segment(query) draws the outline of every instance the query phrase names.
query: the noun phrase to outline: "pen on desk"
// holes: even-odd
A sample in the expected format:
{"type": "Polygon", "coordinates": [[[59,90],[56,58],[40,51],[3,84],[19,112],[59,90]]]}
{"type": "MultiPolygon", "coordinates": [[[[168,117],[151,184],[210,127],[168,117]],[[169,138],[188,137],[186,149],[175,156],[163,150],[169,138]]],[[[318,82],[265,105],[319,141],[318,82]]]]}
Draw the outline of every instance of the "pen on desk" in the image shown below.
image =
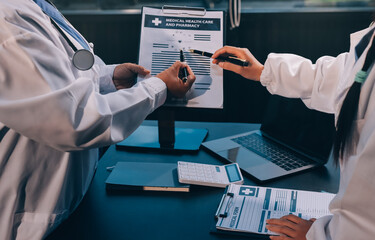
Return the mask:
{"type": "MultiPolygon", "coordinates": [[[[217,59],[230,62],[231,63],[241,66],[246,67],[244,66],[249,66],[249,62],[245,60],[236,57],[230,56],[225,57],[223,56],[219,56],[217,59]]],[[[192,49],[188,50],[193,53],[195,53],[204,56],[208,57],[212,57],[213,53],[206,52],[198,50],[192,49]]]]}
{"type": "MultiPolygon", "coordinates": [[[[187,67],[185,67],[181,69],[182,73],[182,81],[185,82],[187,81],[188,76],[188,72],[186,68],[187,67]]],[[[183,51],[184,50],[180,50],[180,60],[181,62],[185,62],[185,57],[183,51]]]]}
{"type": "Polygon", "coordinates": [[[106,167],[107,172],[108,171],[112,171],[115,167],[116,166],[109,166],[111,167],[106,167]]]}

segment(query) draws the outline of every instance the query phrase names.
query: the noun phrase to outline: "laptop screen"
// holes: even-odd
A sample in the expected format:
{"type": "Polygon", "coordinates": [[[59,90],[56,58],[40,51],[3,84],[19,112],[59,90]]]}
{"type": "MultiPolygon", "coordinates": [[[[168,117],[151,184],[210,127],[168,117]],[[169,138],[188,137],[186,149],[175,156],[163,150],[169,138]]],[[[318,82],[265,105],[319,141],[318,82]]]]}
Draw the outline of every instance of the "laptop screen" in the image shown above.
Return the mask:
{"type": "Polygon", "coordinates": [[[272,95],[269,100],[268,106],[262,123],[261,130],[268,135],[298,150],[323,161],[327,161],[332,147],[334,135],[334,118],[333,114],[322,113],[314,110],[308,109],[300,99],[291,99],[278,96],[272,95]]]}

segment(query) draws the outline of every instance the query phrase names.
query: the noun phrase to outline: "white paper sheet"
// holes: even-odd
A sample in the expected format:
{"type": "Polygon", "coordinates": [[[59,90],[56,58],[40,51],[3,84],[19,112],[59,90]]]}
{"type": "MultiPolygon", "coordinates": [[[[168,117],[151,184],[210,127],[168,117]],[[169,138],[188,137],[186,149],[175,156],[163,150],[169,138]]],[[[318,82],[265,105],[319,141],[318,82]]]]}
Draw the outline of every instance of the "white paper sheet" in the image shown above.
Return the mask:
{"type": "MultiPolygon", "coordinates": [[[[139,64],[150,70],[152,75],[154,76],[171,66],[175,61],[180,60],[180,48],[184,51],[186,62],[192,69],[196,76],[196,80],[190,91],[186,95],[184,99],[168,99],[166,105],[173,106],[184,106],[198,108],[212,108],[219,109],[223,108],[223,70],[216,65],[213,64],[210,58],[202,56],[189,52],[189,48],[209,52],[214,52],[223,46],[223,11],[209,11],[205,12],[204,16],[198,16],[194,14],[187,14],[187,11],[176,12],[173,14],[166,14],[162,9],[154,8],[144,7],[142,13],[142,22],[139,57],[139,64]]],[[[144,80],[139,76],[138,81],[144,80]]]]}
{"type": "Polygon", "coordinates": [[[274,234],[265,228],[267,219],[272,218],[279,218],[288,214],[293,214],[305,219],[318,218],[326,215],[330,215],[328,205],[335,195],[330,193],[325,193],[306,191],[300,191],[287,189],[269,188],[255,186],[235,185],[230,185],[228,192],[233,193],[233,197],[226,197],[223,202],[219,213],[223,214],[226,213],[226,217],[219,216],[216,227],[223,230],[247,232],[262,234],[274,234]]]}

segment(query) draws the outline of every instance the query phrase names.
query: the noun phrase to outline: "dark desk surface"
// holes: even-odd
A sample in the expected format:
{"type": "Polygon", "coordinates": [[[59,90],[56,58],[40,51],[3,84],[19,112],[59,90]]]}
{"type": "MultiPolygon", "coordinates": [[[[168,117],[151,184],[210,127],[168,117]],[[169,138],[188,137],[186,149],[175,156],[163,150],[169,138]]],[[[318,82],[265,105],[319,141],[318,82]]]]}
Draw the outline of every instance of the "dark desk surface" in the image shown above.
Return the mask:
{"type": "MultiPolygon", "coordinates": [[[[109,174],[106,167],[115,165],[119,161],[169,162],[188,161],[215,164],[222,164],[222,162],[204,150],[194,154],[169,154],[157,152],[118,151],[112,145],[100,160],[96,174],[86,195],[81,203],[74,213],[47,238],[48,240],[73,239],[87,240],[108,239],[114,240],[119,239],[136,240],[149,239],[157,240],[178,239],[197,239],[201,240],[212,239],[222,239],[228,237],[210,234],[210,230],[213,225],[214,215],[224,189],[204,187],[194,189],[189,193],[165,192],[149,192],[135,191],[116,193],[106,192],[105,181],[109,174]]],[[[303,190],[337,192],[339,181],[339,171],[333,166],[332,162],[328,162],[325,166],[270,182],[261,186],[288,188],[303,190]]],[[[258,124],[177,122],[176,127],[206,128],[210,131],[206,140],[211,140],[260,128],[258,124]]],[[[258,185],[245,175],[245,185],[258,185]]],[[[146,121],[144,125],[155,125],[154,121],[146,121]]]]}

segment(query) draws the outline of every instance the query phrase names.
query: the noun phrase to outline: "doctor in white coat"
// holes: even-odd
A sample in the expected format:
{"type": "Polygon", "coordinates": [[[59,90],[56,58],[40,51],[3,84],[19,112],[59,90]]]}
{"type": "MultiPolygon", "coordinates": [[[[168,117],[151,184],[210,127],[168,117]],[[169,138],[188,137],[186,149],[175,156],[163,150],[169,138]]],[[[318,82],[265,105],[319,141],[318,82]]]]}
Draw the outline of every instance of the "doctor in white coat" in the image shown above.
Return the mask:
{"type": "Polygon", "coordinates": [[[332,214],[318,219],[304,220],[293,215],[285,216],[280,219],[269,219],[267,229],[280,234],[280,236],[271,236],[272,240],[299,239],[308,239],[321,240],[326,239],[355,240],[362,240],[375,239],[375,113],[375,71],[374,64],[375,56],[374,27],[370,27],[350,35],[350,50],[335,57],[323,56],[313,63],[308,59],[290,54],[269,54],[264,66],[258,62],[254,56],[246,49],[235,48],[227,46],[216,51],[212,58],[216,58],[221,55],[233,55],[248,60],[251,64],[247,67],[240,67],[227,62],[212,60],[223,68],[237,73],[246,78],[261,82],[271,94],[275,94],[293,98],[301,98],[308,108],[335,114],[337,128],[334,149],[335,158],[340,166],[340,186],[337,194],[330,204],[329,208],[332,214]]]}
{"type": "Polygon", "coordinates": [[[77,207],[88,188],[97,166],[98,153],[97,148],[119,142],[128,136],[141,124],[145,117],[165,102],[167,91],[176,96],[182,96],[189,90],[196,77],[189,67],[179,62],[157,75],[132,86],[134,78],[137,74],[146,75],[149,71],[136,64],[106,65],[96,56],[92,54],[92,48],[76,30],[57,12],[47,12],[54,9],[43,0],[1,0],[0,5],[0,240],[17,239],[42,239],[61,222],[77,207]],[[190,74],[186,83],[177,77],[181,67],[187,67],[190,74]],[[74,53],[84,48],[83,59],[74,59],[74,53]]]}

